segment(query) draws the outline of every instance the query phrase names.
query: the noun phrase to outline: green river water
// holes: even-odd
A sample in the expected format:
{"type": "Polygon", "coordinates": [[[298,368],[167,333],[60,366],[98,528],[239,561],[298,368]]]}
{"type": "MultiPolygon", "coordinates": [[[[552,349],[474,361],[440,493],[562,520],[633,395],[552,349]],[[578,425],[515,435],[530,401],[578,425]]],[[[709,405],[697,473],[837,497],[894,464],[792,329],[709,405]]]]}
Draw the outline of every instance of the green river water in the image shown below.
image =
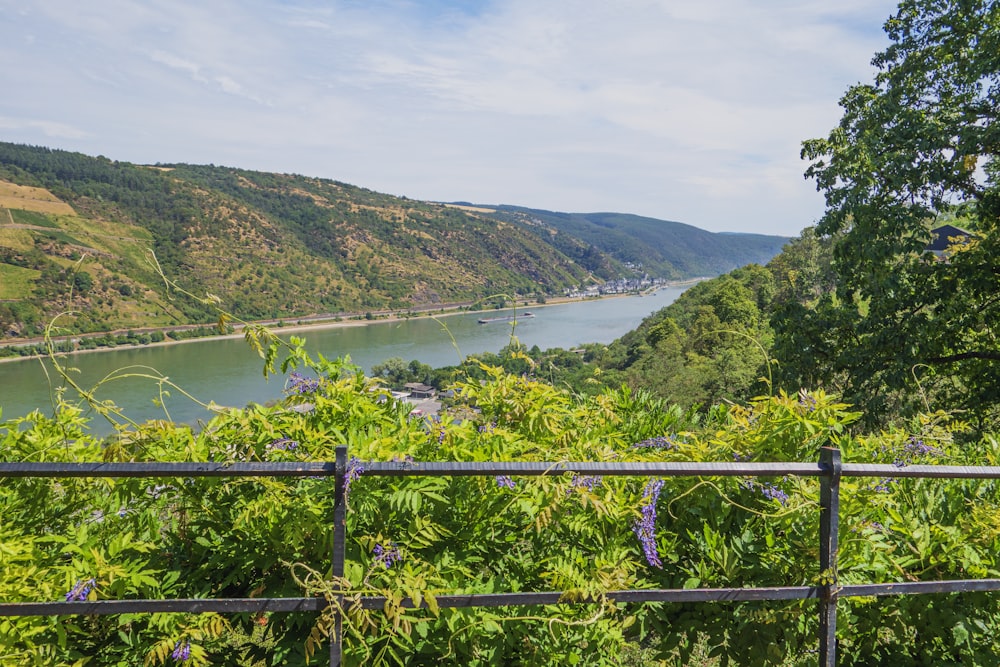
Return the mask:
{"type": "MultiPolygon", "coordinates": [[[[204,339],[181,344],[122,348],[64,356],[64,364],[80,370],[75,376],[80,384],[88,389],[118,369],[132,368],[139,374],[153,368],[200,401],[229,406],[243,406],[251,402],[265,402],[282,396],[284,377],[263,378],[261,359],[240,339],[204,339]]],[[[347,356],[368,373],[372,366],[392,357],[419,360],[434,367],[458,364],[463,355],[499,350],[509,341],[512,331],[511,323],[478,324],[483,312],[438,317],[367,323],[363,325],[306,329],[293,334],[305,338],[309,351],[333,358],[347,356]]],[[[644,318],[675,300],[687,287],[666,287],[651,295],[595,299],[548,306],[522,308],[535,316],[518,320],[515,330],[519,340],[529,347],[568,349],[584,343],[609,343],[638,326],[644,318]]],[[[99,399],[111,399],[136,421],[165,417],[179,422],[194,423],[209,418],[211,413],[174,390],[164,402],[167,413],[153,402],[159,396],[155,382],[145,379],[126,379],[103,384],[96,393],[99,399]]],[[[19,360],[0,363],[0,405],[3,420],[24,415],[35,409],[52,412],[52,391],[40,360],[19,360]]],[[[94,432],[105,434],[111,429],[95,419],[94,432]]],[[[278,335],[292,335],[275,328],[278,335]]]]}

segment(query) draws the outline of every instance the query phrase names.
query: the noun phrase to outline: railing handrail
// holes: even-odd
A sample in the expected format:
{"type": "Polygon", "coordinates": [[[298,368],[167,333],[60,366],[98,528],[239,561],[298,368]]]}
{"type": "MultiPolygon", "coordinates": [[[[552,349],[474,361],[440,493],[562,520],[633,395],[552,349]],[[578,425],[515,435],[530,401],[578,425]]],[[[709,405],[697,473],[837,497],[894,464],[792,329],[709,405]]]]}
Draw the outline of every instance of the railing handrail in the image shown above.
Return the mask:
{"type": "MultiPolygon", "coordinates": [[[[786,462],[613,462],[578,461],[572,462],[528,462],[520,461],[494,462],[425,462],[405,461],[371,462],[364,461],[362,476],[478,476],[497,475],[554,476],[569,473],[614,476],[660,476],[669,477],[700,476],[789,476],[822,477],[830,474],[818,463],[786,462]]],[[[208,462],[0,462],[0,478],[59,477],[153,478],[158,477],[295,477],[334,476],[335,462],[250,462],[230,463],[208,462]]],[[[889,464],[843,463],[840,475],[846,477],[863,477],[1000,479],[1000,466],[893,465],[889,464]]]]}
{"type": "MultiPolygon", "coordinates": [[[[555,476],[570,473],[591,475],[680,477],[738,476],[761,477],[784,476],[818,477],[821,485],[820,568],[826,575],[825,584],[813,586],[677,589],[634,589],[605,592],[602,597],[564,599],[564,592],[549,592],[440,595],[434,597],[439,608],[455,608],[594,603],[602,599],[624,602],[766,601],[815,598],[820,600],[820,665],[832,667],[836,660],[836,603],[838,598],[978,591],[1000,591],[1000,579],[945,580],[841,585],[837,580],[836,567],[839,514],[839,481],[841,477],[980,479],[1000,479],[1000,466],[956,466],[841,463],[839,450],[823,447],[819,462],[564,462],[418,462],[414,461],[362,462],[357,472],[364,476],[555,476]]],[[[346,446],[338,446],[335,462],[0,462],[0,478],[102,477],[110,478],[233,477],[335,477],[333,576],[343,576],[346,541],[344,516],[346,508],[344,480],[349,468],[346,446]]],[[[0,616],[83,615],[170,612],[206,613],[275,612],[322,612],[331,604],[323,597],[261,598],[72,601],[0,603],[0,616]]],[[[342,619],[337,613],[331,644],[330,665],[341,664],[342,619]]],[[[363,596],[360,601],[363,608],[373,610],[384,608],[385,596],[363,596]]],[[[404,599],[402,607],[417,606],[404,599]]]]}

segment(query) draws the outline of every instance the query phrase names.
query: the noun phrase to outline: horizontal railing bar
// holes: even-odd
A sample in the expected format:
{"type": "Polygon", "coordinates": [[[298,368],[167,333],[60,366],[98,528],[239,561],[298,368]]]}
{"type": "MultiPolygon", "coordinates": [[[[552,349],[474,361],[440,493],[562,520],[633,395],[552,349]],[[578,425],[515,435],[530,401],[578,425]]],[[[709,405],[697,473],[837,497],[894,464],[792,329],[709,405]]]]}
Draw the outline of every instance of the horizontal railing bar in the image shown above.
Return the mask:
{"type": "MultiPolygon", "coordinates": [[[[766,601],[818,598],[822,589],[818,586],[798,586],[792,587],[671,589],[644,589],[617,591],[609,591],[606,595],[607,599],[619,602],[691,602],[766,601]]],[[[843,597],[902,595],[1000,590],[1000,579],[963,580],[855,585],[847,585],[838,588],[838,596],[843,597]]],[[[439,607],[492,607],[499,606],[565,604],[575,601],[562,599],[564,594],[556,592],[473,595],[464,596],[444,595],[435,598],[439,607]]],[[[382,596],[362,597],[362,607],[366,609],[382,609],[386,599],[382,596]]],[[[401,603],[403,607],[413,607],[412,600],[407,599],[401,603]]],[[[583,599],[576,602],[596,602],[596,599],[583,599]]],[[[427,607],[425,602],[420,606],[427,607]]]]}
{"type": "MultiPolygon", "coordinates": [[[[401,462],[363,462],[359,464],[360,474],[372,476],[456,476],[511,475],[535,476],[577,473],[594,475],[731,476],[821,476],[826,473],[816,463],[618,462],[401,462]]],[[[265,477],[312,476],[333,475],[333,462],[275,462],[221,463],[201,462],[49,463],[17,462],[0,464],[0,477],[228,477],[232,476],[265,477]]]]}
{"type": "MultiPolygon", "coordinates": [[[[110,615],[128,613],[209,613],[319,612],[328,606],[323,597],[299,598],[259,598],[140,600],[108,600],[77,602],[38,602],[0,603],[0,616],[99,615],[110,615]]],[[[609,591],[604,598],[621,603],[654,602],[716,602],[771,601],[819,598],[822,588],[818,586],[794,586],[790,587],[670,589],[640,589],[609,591]]],[[[837,588],[838,597],[904,596],[904,595],[1000,591],[1000,579],[962,580],[843,585],[837,588]]],[[[601,598],[572,598],[561,592],[531,592],[521,593],[446,595],[434,596],[439,608],[466,608],[597,603],[601,598]]],[[[360,598],[361,607],[368,610],[383,610],[386,600],[385,596],[364,596],[360,598]]],[[[400,603],[403,608],[415,608],[414,600],[407,598],[400,603]]],[[[426,608],[427,602],[423,599],[420,606],[426,608]]]]}
{"type": "Polygon", "coordinates": [[[143,600],[118,600],[0,603],[0,616],[99,615],[109,615],[129,613],[169,613],[176,612],[199,613],[244,613],[321,611],[328,606],[326,599],[321,597],[301,598],[242,598],[143,600]]]}
{"type": "MultiPolygon", "coordinates": [[[[263,598],[136,600],[109,600],[74,602],[36,602],[0,603],[0,616],[103,615],[130,613],[210,613],[319,612],[329,605],[323,597],[300,598],[263,598]]],[[[621,603],[654,602],[716,602],[771,601],[819,598],[822,588],[818,586],[793,586],[789,587],[670,589],[640,589],[609,591],[605,594],[606,599],[621,603]]],[[[1000,591],[1000,579],[939,581],[841,585],[836,589],[839,597],[897,596],[961,592],[981,592],[1000,591]]],[[[597,603],[601,598],[572,598],[561,592],[512,593],[449,595],[434,596],[439,608],[465,608],[597,603]]],[[[363,609],[382,610],[387,598],[383,596],[364,596],[359,599],[363,609]]],[[[400,601],[403,608],[415,608],[412,598],[400,601]]],[[[428,604],[423,599],[420,606],[426,608],[428,604]]]]}
{"type": "MultiPolygon", "coordinates": [[[[320,611],[328,605],[324,597],[304,598],[263,598],[75,601],[0,603],[0,616],[97,615],[109,615],[127,613],[158,613],[181,612],[196,613],[293,612],[320,611]]],[[[623,602],[637,602],[760,601],[814,598],[818,596],[819,587],[776,587],[772,588],[666,589],[643,589],[611,591],[606,594],[607,599],[623,602]]],[[[564,592],[544,592],[448,595],[435,596],[439,608],[463,608],[596,603],[599,599],[592,598],[570,598],[564,592]]],[[[383,596],[364,596],[360,598],[361,608],[372,610],[383,609],[387,598],[383,596]]],[[[412,598],[401,601],[401,607],[415,608],[412,598]]],[[[350,606],[352,601],[348,598],[345,603],[350,606]]],[[[421,607],[427,608],[426,602],[422,601],[421,607]]]]}
{"type": "Polygon", "coordinates": [[[1000,591],[1000,579],[924,581],[874,584],[860,584],[842,585],[838,587],[838,596],[844,597],[888,596],[964,592],[981,592],[1000,591]]]}
{"type": "MultiPolygon", "coordinates": [[[[504,475],[527,476],[558,475],[569,473],[611,476],[825,476],[827,472],[817,463],[752,462],[435,462],[392,461],[388,462],[360,462],[359,473],[368,476],[471,476],[504,475]]],[[[197,462],[98,462],[73,463],[45,462],[0,462],[0,477],[288,477],[333,476],[334,462],[251,462],[229,463],[197,462]]],[[[957,466],[844,463],[841,476],[855,477],[939,478],[1000,479],[1000,466],[957,466]]]]}
{"type": "Polygon", "coordinates": [[[201,477],[283,477],[332,476],[334,472],[334,462],[251,462],[229,463],[197,462],[90,462],[83,463],[26,462],[0,463],[0,477],[201,477]]]}
{"type": "Polygon", "coordinates": [[[512,475],[533,476],[572,473],[612,476],[777,476],[791,475],[804,476],[822,476],[826,474],[818,463],[714,462],[421,462],[395,461],[391,462],[361,462],[361,475],[392,476],[451,476],[512,475]]]}
{"type": "Polygon", "coordinates": [[[1000,478],[1000,466],[956,466],[934,465],[911,465],[899,466],[888,464],[842,463],[842,476],[859,477],[942,478],[995,479],[1000,478]]]}
{"type": "MultiPolygon", "coordinates": [[[[692,589],[643,589],[610,591],[605,594],[606,599],[617,602],[715,602],[738,601],[771,601],[797,599],[817,598],[821,589],[817,587],[796,587],[692,589]]],[[[601,598],[574,598],[560,592],[538,592],[534,593],[516,593],[445,595],[436,596],[435,601],[440,608],[457,608],[571,604],[590,604],[601,602],[601,598]]],[[[384,595],[361,598],[362,608],[372,610],[382,609],[386,601],[384,595]]],[[[415,608],[412,599],[405,599],[399,604],[406,608],[415,608]]],[[[427,602],[422,599],[420,607],[427,608],[427,602]]]]}

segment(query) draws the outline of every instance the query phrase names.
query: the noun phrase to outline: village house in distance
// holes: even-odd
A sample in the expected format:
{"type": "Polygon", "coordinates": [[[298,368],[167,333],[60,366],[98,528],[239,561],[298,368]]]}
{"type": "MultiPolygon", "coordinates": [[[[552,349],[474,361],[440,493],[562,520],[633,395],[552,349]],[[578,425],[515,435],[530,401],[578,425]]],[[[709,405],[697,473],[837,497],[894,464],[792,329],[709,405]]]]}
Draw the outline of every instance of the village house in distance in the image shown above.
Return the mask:
{"type": "Polygon", "coordinates": [[[926,246],[925,250],[930,251],[939,259],[944,259],[948,250],[954,246],[963,245],[978,237],[973,232],[948,224],[931,229],[932,239],[931,243],[926,246]]]}
{"type": "Polygon", "coordinates": [[[403,391],[393,391],[392,393],[395,398],[404,400],[414,406],[410,414],[416,416],[431,415],[435,414],[440,410],[441,404],[437,397],[437,392],[434,387],[418,382],[405,383],[403,391]]]}
{"type": "Polygon", "coordinates": [[[581,298],[620,294],[633,294],[667,285],[667,280],[660,278],[652,278],[645,276],[641,278],[622,278],[608,281],[600,285],[590,286],[585,288],[571,289],[564,290],[564,296],[572,298],[581,298]]]}

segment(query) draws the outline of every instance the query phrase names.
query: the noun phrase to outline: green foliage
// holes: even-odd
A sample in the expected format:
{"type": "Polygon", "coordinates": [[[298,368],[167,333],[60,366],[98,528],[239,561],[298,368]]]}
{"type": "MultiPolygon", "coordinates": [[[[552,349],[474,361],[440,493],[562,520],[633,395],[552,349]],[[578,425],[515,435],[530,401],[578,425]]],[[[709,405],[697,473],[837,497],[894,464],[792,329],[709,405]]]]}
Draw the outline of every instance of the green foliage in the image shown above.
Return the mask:
{"type": "Polygon", "coordinates": [[[388,387],[395,390],[402,390],[407,383],[419,382],[425,384],[430,384],[434,382],[434,369],[428,365],[412,359],[408,364],[398,357],[393,357],[371,367],[371,373],[372,377],[383,379],[388,387]]]}
{"type": "Polygon", "coordinates": [[[16,209],[9,209],[10,215],[15,224],[57,229],[60,227],[49,216],[39,212],[16,209]]]}
{"type": "Polygon", "coordinates": [[[79,270],[73,273],[73,288],[83,294],[88,294],[93,287],[94,281],[91,275],[85,271],[79,270]]]}
{"type": "Polygon", "coordinates": [[[12,301],[16,299],[21,295],[30,291],[32,283],[39,277],[40,271],[0,263],[0,299],[7,301],[12,301]]]}
{"type": "Polygon", "coordinates": [[[649,317],[636,329],[612,344],[605,353],[596,353],[595,360],[607,374],[602,379],[608,383],[623,379],[631,386],[647,390],[686,407],[700,405],[707,408],[722,401],[744,400],[762,391],[770,377],[768,354],[773,337],[769,321],[769,314],[776,289],[772,273],[764,267],[750,265],[714,279],[701,282],[685,291],[675,302],[649,317]]]}
{"type": "Polygon", "coordinates": [[[817,228],[820,234],[834,238],[838,301],[829,301],[805,323],[813,339],[825,328],[833,338],[821,347],[831,373],[840,375],[847,398],[871,406],[870,420],[898,413],[911,414],[922,406],[906,396],[925,395],[936,408],[969,410],[982,429],[996,425],[1000,389],[996,343],[998,275],[994,268],[998,249],[1000,210],[996,132],[1000,71],[993,56],[1000,41],[1000,9],[994,2],[940,2],[906,0],[885,26],[891,44],[873,59],[878,71],[873,83],[854,86],[842,97],[843,119],[827,138],[806,141],[802,155],[812,161],[807,173],[826,196],[827,210],[817,228]],[[924,249],[933,241],[932,229],[945,221],[964,225],[975,235],[971,242],[955,245],[940,259],[924,249]]]}
{"type": "Polygon", "coordinates": [[[837,281],[832,265],[832,239],[828,237],[821,238],[817,234],[815,227],[806,227],[798,237],[789,241],[778,255],[766,265],[773,275],[775,292],[774,299],[779,306],[786,303],[811,304],[822,296],[835,290],[837,281]]]}
{"type": "MultiPolygon", "coordinates": [[[[401,478],[365,476],[366,461],[618,461],[816,460],[818,447],[833,442],[853,461],[997,463],[1000,451],[994,439],[961,448],[952,437],[964,427],[939,414],[871,437],[847,435],[858,414],[822,392],[775,396],[702,414],[684,411],[647,392],[621,388],[583,397],[541,381],[481,364],[481,375],[455,383],[456,406],[433,420],[419,419],[346,360],[313,359],[296,340],[286,345],[256,329],[251,342],[273,368],[284,349],[283,371],[289,372],[287,397],[274,405],[227,409],[199,430],[162,421],[122,427],[105,442],[91,436],[79,409],[62,402],[52,419],[37,413],[0,425],[0,461],[329,461],[340,443],[351,453],[346,579],[330,579],[332,479],[15,479],[0,484],[0,600],[53,600],[82,589],[91,599],[345,595],[347,664],[627,664],[640,646],[644,659],[685,663],[700,646],[724,662],[752,665],[808,663],[816,634],[815,602],[676,605],[611,603],[602,594],[618,589],[798,585],[816,582],[816,482],[808,479],[664,478],[651,534],[661,565],[651,565],[633,529],[649,497],[646,479],[625,477],[401,478]],[[435,601],[443,594],[562,590],[566,600],[592,600],[589,604],[530,608],[440,609],[435,601]],[[386,608],[366,612],[350,602],[358,595],[385,595],[386,608]]],[[[330,616],[274,613],[254,617],[174,614],[6,619],[0,623],[0,649],[12,664],[168,665],[175,647],[190,645],[192,665],[305,664],[309,655],[322,662],[330,616]]],[[[845,535],[838,576],[849,582],[997,576],[999,498],[995,482],[884,481],[851,478],[842,481],[845,535]]],[[[845,664],[947,660],[959,654],[989,665],[1000,609],[984,595],[843,603],[853,622],[841,625],[845,664]]]]}
{"type": "MultiPolygon", "coordinates": [[[[560,348],[541,350],[537,345],[527,349],[516,337],[512,337],[508,344],[497,353],[486,352],[466,357],[460,365],[433,369],[424,381],[440,389],[446,389],[457,380],[486,380],[489,376],[487,368],[501,368],[509,374],[521,375],[534,380],[541,380],[555,386],[568,388],[579,394],[596,395],[607,386],[600,367],[594,360],[604,348],[600,345],[590,344],[571,351],[560,348]]],[[[424,367],[416,361],[411,361],[410,366],[424,367]]]]}

